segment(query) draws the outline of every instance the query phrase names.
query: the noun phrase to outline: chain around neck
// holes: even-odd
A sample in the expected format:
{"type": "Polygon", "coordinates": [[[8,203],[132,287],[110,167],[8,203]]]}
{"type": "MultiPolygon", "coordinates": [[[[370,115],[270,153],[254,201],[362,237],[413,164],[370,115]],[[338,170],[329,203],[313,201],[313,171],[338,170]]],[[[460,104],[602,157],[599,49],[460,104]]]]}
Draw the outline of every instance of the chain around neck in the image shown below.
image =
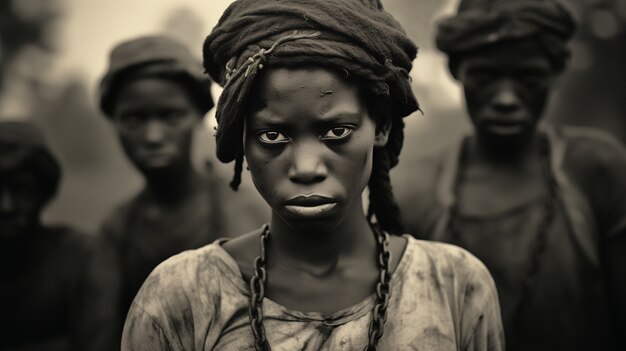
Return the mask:
{"type": "MultiPolygon", "coordinates": [[[[391,278],[390,267],[391,253],[388,248],[389,244],[389,234],[381,230],[374,224],[370,224],[375,235],[378,252],[378,264],[380,273],[378,282],[376,286],[376,305],[374,306],[372,319],[369,325],[368,338],[368,344],[363,351],[378,351],[377,345],[383,334],[384,330],[384,326],[387,316],[387,311],[390,295],[390,282],[391,278]]],[[[260,255],[254,261],[254,274],[249,281],[250,291],[249,320],[254,339],[254,346],[256,351],[271,351],[271,347],[266,337],[265,329],[263,323],[263,300],[265,296],[265,287],[267,279],[267,272],[266,268],[267,260],[266,251],[270,241],[270,229],[268,224],[265,224],[260,237],[260,255]]]]}

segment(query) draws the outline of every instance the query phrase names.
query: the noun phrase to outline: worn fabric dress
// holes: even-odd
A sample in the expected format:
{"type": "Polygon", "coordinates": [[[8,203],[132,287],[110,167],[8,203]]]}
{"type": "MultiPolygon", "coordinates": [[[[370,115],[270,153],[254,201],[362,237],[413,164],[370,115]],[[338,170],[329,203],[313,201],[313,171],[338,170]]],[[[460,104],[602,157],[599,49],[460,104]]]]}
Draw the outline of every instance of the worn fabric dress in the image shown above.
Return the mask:
{"type": "MultiPolygon", "coordinates": [[[[382,350],[505,350],[496,291],[491,277],[480,261],[462,249],[445,244],[420,241],[407,235],[408,245],[391,279],[391,294],[385,331],[379,345],[382,350]]],[[[158,267],[146,281],[131,307],[125,326],[122,350],[254,350],[253,337],[249,323],[248,312],[249,290],[234,259],[223,249],[219,241],[200,249],[186,252],[170,259],[158,267]]],[[[371,295],[360,303],[327,316],[317,313],[293,311],[265,298],[264,302],[264,327],[273,350],[336,351],[362,350],[367,342],[367,331],[375,301],[375,295],[371,295]]]]}
{"type": "MultiPolygon", "coordinates": [[[[516,317],[512,311],[521,298],[522,283],[545,208],[541,196],[531,196],[525,202],[489,215],[460,210],[460,236],[455,237],[449,228],[450,210],[457,200],[453,191],[459,165],[461,142],[419,165],[425,182],[420,183],[419,192],[399,195],[409,227],[421,238],[454,243],[465,248],[485,263],[494,278],[498,290],[507,339],[507,348],[513,350],[611,350],[611,300],[608,290],[611,283],[607,278],[603,248],[619,235],[625,235],[626,223],[626,179],[624,149],[617,143],[603,134],[586,129],[557,129],[545,127],[551,151],[550,166],[557,183],[557,195],[556,214],[547,231],[547,246],[542,256],[534,285],[530,291],[526,308],[516,317]]],[[[626,267],[613,267],[613,271],[620,270],[626,280],[626,267]]]]}

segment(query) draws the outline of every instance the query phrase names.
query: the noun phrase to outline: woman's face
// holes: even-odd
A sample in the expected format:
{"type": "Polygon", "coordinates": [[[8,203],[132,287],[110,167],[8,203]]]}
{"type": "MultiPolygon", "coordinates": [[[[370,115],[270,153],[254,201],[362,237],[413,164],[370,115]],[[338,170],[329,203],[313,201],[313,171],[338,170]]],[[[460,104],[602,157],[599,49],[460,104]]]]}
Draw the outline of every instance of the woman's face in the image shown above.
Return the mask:
{"type": "Polygon", "coordinates": [[[376,138],[376,126],[359,97],[357,87],[346,82],[331,71],[323,69],[281,69],[267,69],[260,79],[253,94],[253,109],[246,121],[244,144],[246,157],[255,186],[277,215],[287,222],[329,221],[338,223],[356,210],[362,212],[361,195],[369,180],[372,164],[372,156],[376,138]]]}
{"type": "Polygon", "coordinates": [[[140,78],[125,84],[120,91],[114,108],[113,115],[125,152],[133,163],[145,174],[165,169],[170,169],[187,165],[190,159],[193,133],[195,127],[201,121],[202,116],[182,87],[175,82],[157,78],[140,78]]]}
{"type": "Polygon", "coordinates": [[[555,73],[544,51],[534,39],[507,42],[478,51],[463,58],[460,63],[457,72],[457,77],[463,85],[468,111],[478,136],[486,140],[500,141],[507,140],[514,143],[526,140],[535,133],[536,127],[544,112],[555,77],[555,73]]]}

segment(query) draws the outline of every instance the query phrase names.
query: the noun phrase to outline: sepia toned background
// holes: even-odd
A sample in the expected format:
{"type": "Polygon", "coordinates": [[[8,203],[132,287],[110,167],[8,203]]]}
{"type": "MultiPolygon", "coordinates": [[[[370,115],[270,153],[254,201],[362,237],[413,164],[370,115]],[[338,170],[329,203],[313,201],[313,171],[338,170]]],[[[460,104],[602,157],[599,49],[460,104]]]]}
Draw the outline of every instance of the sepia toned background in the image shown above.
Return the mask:
{"type": "MultiPolygon", "coordinates": [[[[41,127],[63,167],[63,181],[57,198],[46,211],[45,220],[50,223],[66,223],[93,234],[105,215],[115,206],[141,187],[141,178],[125,159],[111,126],[97,109],[98,80],[106,68],[109,50],[116,44],[131,37],[155,33],[166,33],[186,43],[200,58],[202,42],[231,1],[225,0],[0,0],[0,119],[30,119],[41,127]]],[[[600,127],[626,142],[626,0],[567,0],[581,25],[572,47],[574,56],[569,69],[559,81],[546,118],[559,123],[600,127]]],[[[412,72],[413,86],[424,111],[407,118],[407,137],[400,165],[394,172],[396,192],[420,181],[416,162],[421,156],[438,148],[470,128],[463,111],[461,92],[447,72],[445,58],[433,49],[433,33],[437,19],[454,11],[457,0],[383,0],[386,9],[397,18],[421,48],[412,72]]],[[[207,117],[205,130],[198,132],[195,161],[211,160],[224,180],[229,179],[232,165],[220,165],[213,155],[212,128],[215,124],[212,111],[207,117]]],[[[258,197],[249,179],[245,179],[242,191],[252,197],[258,197]]],[[[220,90],[216,85],[215,98],[220,90]]]]}

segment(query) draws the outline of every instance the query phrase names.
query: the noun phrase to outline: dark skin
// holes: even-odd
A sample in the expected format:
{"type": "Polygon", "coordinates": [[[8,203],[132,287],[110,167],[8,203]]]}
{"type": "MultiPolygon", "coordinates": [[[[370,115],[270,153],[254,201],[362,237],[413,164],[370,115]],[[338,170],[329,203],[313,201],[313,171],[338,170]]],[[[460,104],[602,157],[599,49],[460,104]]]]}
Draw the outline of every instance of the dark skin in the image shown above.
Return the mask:
{"type": "Polygon", "coordinates": [[[453,75],[463,85],[467,109],[477,135],[476,146],[487,160],[502,162],[501,158],[515,162],[532,152],[536,146],[536,127],[544,112],[549,95],[557,75],[546,55],[532,38],[519,41],[505,42],[462,57],[453,75]]]}
{"type": "Polygon", "coordinates": [[[537,125],[543,115],[549,95],[557,74],[541,48],[531,39],[502,43],[462,57],[453,75],[463,85],[468,113],[477,133],[469,140],[466,173],[479,186],[461,186],[461,206],[466,212],[481,213],[492,213],[524,203],[541,192],[543,183],[542,158],[537,125]],[[485,183],[481,180],[484,175],[490,180],[485,183]]]}
{"type": "Polygon", "coordinates": [[[52,349],[55,338],[66,338],[70,350],[83,350],[84,330],[92,318],[85,319],[87,309],[81,299],[86,288],[79,264],[85,263],[86,256],[84,251],[75,251],[71,249],[84,250],[86,246],[66,246],[71,240],[66,239],[75,233],[57,231],[40,223],[41,213],[51,197],[50,186],[38,173],[31,168],[21,165],[15,169],[0,169],[0,287],[2,285],[3,337],[0,343],[0,350],[5,348],[25,350],[52,349]],[[66,255],[69,259],[64,261],[66,255]]]}
{"type": "MultiPolygon", "coordinates": [[[[470,139],[465,181],[460,186],[460,205],[462,213],[493,214],[526,202],[530,198],[539,196],[544,186],[538,134],[536,127],[543,114],[551,90],[558,75],[541,49],[531,38],[501,44],[461,58],[457,69],[452,72],[456,79],[463,85],[468,112],[476,131],[475,135],[470,139]]],[[[606,207],[606,199],[616,198],[611,194],[601,193],[596,189],[597,184],[602,191],[619,192],[623,187],[624,155],[613,149],[602,152],[606,160],[588,160],[572,163],[572,167],[580,169],[572,170],[573,180],[585,194],[594,209],[606,207]]],[[[611,300],[614,335],[620,335],[626,326],[626,305],[623,298],[626,293],[626,282],[622,267],[626,267],[626,228],[601,243],[601,258],[608,284],[608,290],[611,300]]],[[[599,230],[604,240],[603,223],[611,223],[613,218],[599,218],[599,230]]],[[[613,344],[621,345],[616,337],[613,344]]],[[[606,210],[601,213],[612,213],[606,210]]]]}
{"type": "MultiPolygon", "coordinates": [[[[272,209],[270,244],[268,250],[266,297],[288,308],[299,311],[329,314],[354,305],[373,293],[379,276],[375,238],[363,211],[361,195],[368,182],[371,171],[373,148],[386,145],[389,128],[389,123],[379,123],[379,128],[364,106],[356,86],[345,81],[332,71],[312,68],[308,69],[267,69],[256,86],[253,102],[255,108],[246,121],[244,144],[247,160],[255,186],[272,209]]],[[[259,254],[260,230],[226,242],[223,247],[235,260],[239,266],[244,280],[248,281],[253,273],[252,263],[259,254]]],[[[406,245],[406,238],[392,236],[389,241],[392,254],[391,271],[395,269],[406,245]]]]}
{"type": "Polygon", "coordinates": [[[37,246],[33,247],[33,242],[41,228],[40,215],[48,199],[47,189],[45,189],[40,178],[31,171],[23,169],[15,169],[11,170],[3,170],[0,175],[0,258],[3,263],[0,271],[4,277],[18,277],[27,269],[37,263],[36,258],[37,246]]]}
{"type": "Polygon", "coordinates": [[[43,186],[41,180],[34,174],[26,170],[18,170],[20,169],[0,173],[0,238],[7,241],[19,241],[25,239],[34,233],[40,227],[40,214],[48,198],[47,191],[43,186]]]}
{"type": "Polygon", "coordinates": [[[130,160],[145,177],[149,194],[164,204],[175,203],[189,195],[202,180],[200,174],[195,171],[192,165],[191,152],[194,130],[202,119],[203,115],[190,98],[183,87],[174,81],[147,77],[133,80],[123,85],[116,99],[112,117],[124,149],[130,160]]]}

